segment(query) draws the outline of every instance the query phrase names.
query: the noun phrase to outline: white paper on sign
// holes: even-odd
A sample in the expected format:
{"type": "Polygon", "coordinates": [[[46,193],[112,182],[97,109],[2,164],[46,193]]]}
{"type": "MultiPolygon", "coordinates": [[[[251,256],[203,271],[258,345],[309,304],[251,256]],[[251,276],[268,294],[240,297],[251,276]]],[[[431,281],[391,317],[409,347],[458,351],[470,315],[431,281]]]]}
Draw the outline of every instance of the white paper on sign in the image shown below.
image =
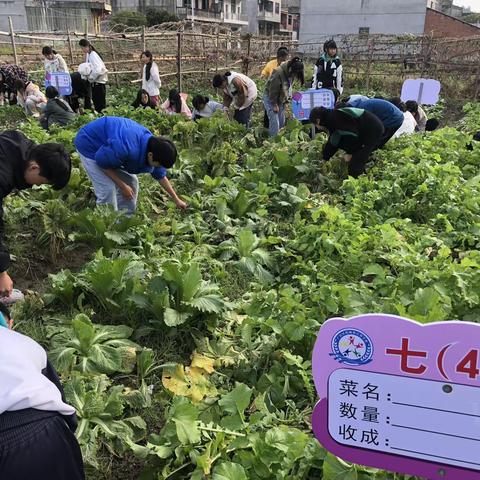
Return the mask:
{"type": "Polygon", "coordinates": [[[469,386],[344,368],[334,371],[329,378],[328,389],[328,427],[331,437],[340,444],[426,460],[480,471],[479,447],[480,443],[480,389],[475,386],[469,386]]]}
{"type": "Polygon", "coordinates": [[[438,102],[441,85],[439,81],[431,79],[409,79],[404,82],[402,88],[401,97],[402,101],[414,100],[420,104],[433,105],[438,102]]]}
{"type": "Polygon", "coordinates": [[[311,109],[312,107],[312,95],[307,93],[305,93],[302,95],[301,104],[302,108],[305,109],[311,109]]]}

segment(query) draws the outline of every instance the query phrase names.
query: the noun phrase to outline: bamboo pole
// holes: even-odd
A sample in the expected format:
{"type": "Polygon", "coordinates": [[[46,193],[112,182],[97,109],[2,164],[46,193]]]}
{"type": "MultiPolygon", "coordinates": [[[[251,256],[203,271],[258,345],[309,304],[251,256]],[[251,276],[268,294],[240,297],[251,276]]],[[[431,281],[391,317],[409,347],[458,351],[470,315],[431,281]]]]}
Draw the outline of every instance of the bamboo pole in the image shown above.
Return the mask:
{"type": "Polygon", "coordinates": [[[145,30],[145,26],[142,26],[141,40],[142,42],[142,51],[146,51],[146,39],[145,30]]]}
{"type": "Polygon", "coordinates": [[[9,29],[13,54],[15,64],[18,65],[18,58],[15,40],[15,36],[13,28],[13,24],[11,16],[8,17],[9,25],[9,29]]]}
{"type": "Polygon", "coordinates": [[[247,56],[245,64],[245,75],[247,75],[248,77],[249,72],[249,68],[251,49],[251,39],[252,35],[248,33],[247,38],[247,56]]]}
{"type": "Polygon", "coordinates": [[[88,39],[88,18],[85,18],[84,21],[84,38],[87,39],[88,39]]]}

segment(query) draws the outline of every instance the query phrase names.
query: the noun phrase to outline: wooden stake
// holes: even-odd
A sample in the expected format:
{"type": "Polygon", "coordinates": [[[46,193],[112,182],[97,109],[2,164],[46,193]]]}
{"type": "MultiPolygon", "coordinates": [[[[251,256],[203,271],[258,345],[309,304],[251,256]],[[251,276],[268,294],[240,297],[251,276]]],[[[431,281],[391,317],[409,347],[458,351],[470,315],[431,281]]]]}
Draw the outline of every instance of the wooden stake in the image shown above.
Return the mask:
{"type": "MultiPolygon", "coordinates": [[[[114,69],[117,70],[116,57],[115,50],[112,38],[109,43],[110,43],[110,48],[113,62],[114,69]]],[[[119,87],[119,80],[118,76],[115,76],[115,82],[117,87],[119,87]]]]}
{"type": "Polygon", "coordinates": [[[215,57],[215,70],[216,74],[218,71],[219,53],[219,27],[217,24],[216,29],[216,35],[215,44],[216,48],[215,57]]]}
{"type": "Polygon", "coordinates": [[[67,30],[68,42],[69,53],[70,59],[70,63],[72,64],[74,63],[74,59],[72,43],[71,35],[69,30],[67,30]]]}
{"type": "Polygon", "coordinates": [[[181,62],[182,46],[182,30],[177,31],[177,89],[180,94],[182,91],[182,66],[181,62]]]}
{"type": "Polygon", "coordinates": [[[145,30],[145,26],[142,26],[142,32],[141,36],[142,42],[142,51],[146,51],[146,39],[145,30]]]}
{"type": "Polygon", "coordinates": [[[249,67],[251,50],[251,39],[252,35],[251,34],[247,34],[247,56],[245,64],[245,75],[249,76],[248,75],[249,71],[249,67]]]}
{"type": "Polygon", "coordinates": [[[84,21],[84,36],[86,40],[88,37],[88,18],[85,18],[84,21]]]}
{"type": "Polygon", "coordinates": [[[13,29],[13,25],[11,16],[8,17],[9,23],[9,27],[11,42],[12,50],[13,52],[14,62],[17,66],[18,64],[18,57],[16,47],[14,30],[13,29]]]}

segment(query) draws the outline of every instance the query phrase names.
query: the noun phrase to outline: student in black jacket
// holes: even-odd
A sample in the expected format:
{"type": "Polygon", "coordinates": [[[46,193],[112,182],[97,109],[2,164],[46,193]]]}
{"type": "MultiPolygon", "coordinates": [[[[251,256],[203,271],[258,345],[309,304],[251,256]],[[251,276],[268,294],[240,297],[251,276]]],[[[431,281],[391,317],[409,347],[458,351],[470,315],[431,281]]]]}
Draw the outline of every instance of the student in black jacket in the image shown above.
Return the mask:
{"type": "Polygon", "coordinates": [[[329,138],[323,150],[323,159],[328,160],[340,149],[346,151],[345,159],[348,163],[348,172],[350,176],[357,177],[364,172],[370,155],[379,145],[384,133],[384,127],[380,120],[373,114],[363,109],[347,107],[334,110],[330,110],[323,107],[318,107],[311,110],[310,121],[319,129],[329,133],[329,138]]]}
{"type": "Polygon", "coordinates": [[[32,339],[10,329],[12,321],[8,309],[0,303],[0,479],[5,480],[25,480],[30,479],[47,480],[85,480],[81,451],[74,434],[77,424],[75,409],[66,403],[59,377],[48,360],[45,350],[32,339]]]}
{"type": "Polygon", "coordinates": [[[9,296],[13,288],[13,282],[7,272],[10,262],[10,255],[4,243],[3,199],[14,190],[21,190],[30,188],[34,185],[49,184],[56,190],[64,188],[69,181],[71,169],[71,159],[61,144],[49,143],[38,145],[31,141],[18,131],[6,131],[0,134],[0,296],[9,296]]]}
{"type": "Polygon", "coordinates": [[[323,49],[324,51],[314,66],[314,71],[312,83],[312,88],[317,89],[325,88],[330,89],[336,88],[341,94],[343,91],[343,67],[340,59],[337,53],[337,46],[335,41],[332,39],[325,42],[323,49]]]}

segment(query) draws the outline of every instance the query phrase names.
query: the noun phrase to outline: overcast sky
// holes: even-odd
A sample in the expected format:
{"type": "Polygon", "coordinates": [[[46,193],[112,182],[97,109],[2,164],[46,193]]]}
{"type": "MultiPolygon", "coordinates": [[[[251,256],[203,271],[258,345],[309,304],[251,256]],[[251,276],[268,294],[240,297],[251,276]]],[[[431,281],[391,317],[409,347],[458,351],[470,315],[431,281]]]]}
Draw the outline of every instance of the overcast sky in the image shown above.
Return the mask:
{"type": "Polygon", "coordinates": [[[476,12],[480,12],[480,0],[455,0],[454,3],[456,5],[468,7],[470,7],[472,11],[476,12]]]}

